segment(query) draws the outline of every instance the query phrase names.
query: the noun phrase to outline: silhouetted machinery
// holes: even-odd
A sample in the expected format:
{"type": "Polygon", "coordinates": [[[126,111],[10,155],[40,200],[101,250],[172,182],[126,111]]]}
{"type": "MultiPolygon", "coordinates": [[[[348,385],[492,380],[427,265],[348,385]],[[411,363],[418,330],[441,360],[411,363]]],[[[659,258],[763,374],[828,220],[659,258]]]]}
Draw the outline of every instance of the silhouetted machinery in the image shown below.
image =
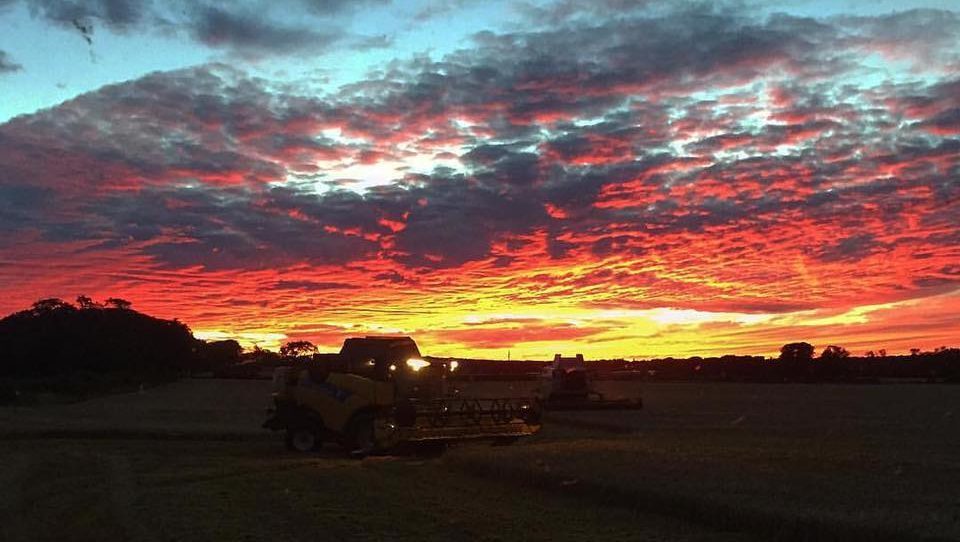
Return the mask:
{"type": "Polygon", "coordinates": [[[538,396],[547,410],[633,409],[643,408],[640,396],[610,398],[598,390],[595,380],[595,372],[589,370],[582,355],[578,354],[574,357],[566,357],[556,354],[553,363],[544,368],[540,376],[538,396]]]}
{"type": "Polygon", "coordinates": [[[325,441],[336,441],[358,454],[392,450],[407,444],[434,445],[469,439],[489,439],[501,445],[535,433],[540,429],[541,408],[534,397],[471,398],[447,389],[447,376],[457,369],[457,361],[427,361],[422,358],[415,342],[409,337],[372,337],[346,339],[339,354],[321,355],[302,367],[277,368],[274,375],[273,407],[263,427],[285,432],[287,446],[292,450],[305,451],[316,449],[325,441]]]}

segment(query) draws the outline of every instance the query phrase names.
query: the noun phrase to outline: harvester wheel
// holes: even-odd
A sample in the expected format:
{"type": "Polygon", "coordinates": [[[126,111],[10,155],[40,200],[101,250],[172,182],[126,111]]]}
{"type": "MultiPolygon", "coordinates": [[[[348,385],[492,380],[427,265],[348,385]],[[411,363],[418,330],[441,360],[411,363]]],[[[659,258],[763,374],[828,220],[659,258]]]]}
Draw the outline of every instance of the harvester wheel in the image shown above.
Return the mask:
{"type": "Polygon", "coordinates": [[[286,430],[285,443],[288,450],[304,453],[317,450],[320,446],[322,442],[317,432],[310,428],[303,427],[286,430]]]}

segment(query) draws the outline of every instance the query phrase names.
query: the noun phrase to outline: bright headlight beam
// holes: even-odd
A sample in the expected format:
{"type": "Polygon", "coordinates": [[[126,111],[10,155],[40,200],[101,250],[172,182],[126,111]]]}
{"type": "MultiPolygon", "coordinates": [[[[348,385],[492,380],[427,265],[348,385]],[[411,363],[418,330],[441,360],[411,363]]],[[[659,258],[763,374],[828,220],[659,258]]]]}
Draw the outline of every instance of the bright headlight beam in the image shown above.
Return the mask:
{"type": "Polygon", "coordinates": [[[415,372],[419,371],[430,364],[430,363],[424,360],[416,358],[409,358],[406,363],[409,368],[415,372]]]}

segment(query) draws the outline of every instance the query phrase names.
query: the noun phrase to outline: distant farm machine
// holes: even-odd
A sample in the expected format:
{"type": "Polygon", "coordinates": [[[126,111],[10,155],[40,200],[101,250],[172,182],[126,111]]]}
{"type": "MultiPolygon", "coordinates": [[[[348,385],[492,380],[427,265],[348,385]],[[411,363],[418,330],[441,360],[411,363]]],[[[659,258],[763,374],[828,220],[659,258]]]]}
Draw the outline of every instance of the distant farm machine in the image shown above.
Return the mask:
{"type": "Polygon", "coordinates": [[[458,362],[453,360],[423,360],[415,342],[410,337],[373,337],[347,338],[338,354],[319,355],[303,366],[278,368],[274,374],[273,406],[263,427],[284,432],[287,447],[298,451],[316,450],[324,441],[335,441],[359,455],[410,447],[440,448],[451,442],[472,439],[486,439],[499,443],[508,443],[540,430],[541,408],[535,397],[464,397],[448,386],[448,377],[457,369],[458,362]]]}
{"type": "Polygon", "coordinates": [[[596,384],[595,372],[589,369],[581,353],[571,358],[556,354],[552,363],[545,367],[539,376],[538,397],[546,410],[587,410],[640,409],[643,405],[640,396],[611,398],[601,392],[596,384]]]}

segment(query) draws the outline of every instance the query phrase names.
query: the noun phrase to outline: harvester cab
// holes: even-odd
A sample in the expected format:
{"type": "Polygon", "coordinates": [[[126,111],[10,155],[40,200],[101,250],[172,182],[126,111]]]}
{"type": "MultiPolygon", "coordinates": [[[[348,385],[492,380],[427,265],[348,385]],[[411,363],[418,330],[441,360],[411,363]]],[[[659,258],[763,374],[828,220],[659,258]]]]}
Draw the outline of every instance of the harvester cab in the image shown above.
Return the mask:
{"type": "Polygon", "coordinates": [[[487,439],[504,442],[535,433],[540,427],[540,409],[534,397],[470,398],[449,389],[447,377],[458,368],[456,361],[425,360],[410,337],[367,337],[347,339],[338,355],[316,356],[313,361],[298,367],[278,368],[274,375],[273,409],[264,427],[285,432],[287,447],[300,451],[316,449],[325,441],[337,441],[358,454],[391,450],[407,444],[440,444],[469,439],[487,439]]]}
{"type": "Polygon", "coordinates": [[[642,408],[642,400],[638,397],[609,397],[600,390],[596,383],[596,371],[589,369],[582,354],[571,357],[566,357],[556,353],[553,362],[542,369],[539,381],[538,396],[547,410],[633,409],[642,408]]]}

